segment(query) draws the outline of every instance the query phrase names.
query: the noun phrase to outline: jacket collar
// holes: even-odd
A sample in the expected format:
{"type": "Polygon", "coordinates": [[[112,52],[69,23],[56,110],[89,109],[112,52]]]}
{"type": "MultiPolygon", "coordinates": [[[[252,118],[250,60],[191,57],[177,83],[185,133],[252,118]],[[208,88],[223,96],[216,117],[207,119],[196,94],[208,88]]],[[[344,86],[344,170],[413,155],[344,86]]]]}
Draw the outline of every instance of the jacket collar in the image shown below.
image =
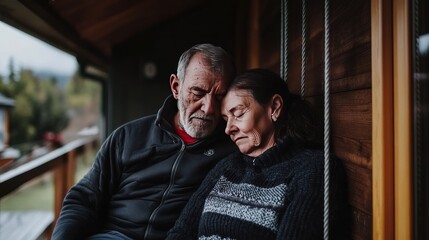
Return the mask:
{"type": "Polygon", "coordinates": [[[298,152],[303,149],[301,147],[295,146],[288,138],[284,138],[279,140],[277,144],[266,151],[257,157],[253,157],[242,154],[242,158],[248,163],[254,166],[264,167],[268,167],[284,161],[291,158],[298,152]]]}
{"type": "Polygon", "coordinates": [[[178,111],[177,104],[177,100],[172,96],[174,95],[169,95],[165,100],[163,104],[159,110],[156,117],[155,124],[160,127],[169,131],[170,132],[174,132],[172,123],[175,115],[178,111]]]}

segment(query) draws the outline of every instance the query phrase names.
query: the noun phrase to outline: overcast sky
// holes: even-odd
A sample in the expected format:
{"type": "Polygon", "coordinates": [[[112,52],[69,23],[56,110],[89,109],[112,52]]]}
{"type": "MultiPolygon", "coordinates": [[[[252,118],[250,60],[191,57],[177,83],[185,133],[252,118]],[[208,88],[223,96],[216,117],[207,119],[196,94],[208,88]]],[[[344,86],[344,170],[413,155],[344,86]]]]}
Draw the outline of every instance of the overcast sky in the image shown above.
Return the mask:
{"type": "Polygon", "coordinates": [[[63,74],[71,74],[76,70],[77,66],[75,57],[62,51],[27,34],[0,21],[0,74],[6,77],[9,73],[8,67],[10,59],[12,56],[17,70],[22,67],[38,70],[48,70],[63,74]]]}

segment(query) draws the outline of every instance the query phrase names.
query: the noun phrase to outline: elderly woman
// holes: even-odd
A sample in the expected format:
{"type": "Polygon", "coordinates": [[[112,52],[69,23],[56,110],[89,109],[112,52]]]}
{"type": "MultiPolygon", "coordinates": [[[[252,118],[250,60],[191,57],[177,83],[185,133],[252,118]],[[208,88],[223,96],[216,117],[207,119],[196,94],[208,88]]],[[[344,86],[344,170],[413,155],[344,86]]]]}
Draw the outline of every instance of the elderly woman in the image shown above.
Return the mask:
{"type": "MultiPolygon", "coordinates": [[[[188,203],[174,228],[170,230],[168,239],[257,239],[261,240],[274,239],[323,239],[324,179],[324,152],[318,149],[317,132],[309,106],[300,97],[290,94],[283,80],[273,72],[262,69],[253,69],[245,72],[235,78],[222,102],[222,115],[226,123],[225,132],[238,147],[240,152],[217,164],[188,203]]],[[[339,233],[344,229],[344,216],[346,203],[344,174],[337,160],[332,157],[330,181],[330,239],[342,238],[339,233]]]]}

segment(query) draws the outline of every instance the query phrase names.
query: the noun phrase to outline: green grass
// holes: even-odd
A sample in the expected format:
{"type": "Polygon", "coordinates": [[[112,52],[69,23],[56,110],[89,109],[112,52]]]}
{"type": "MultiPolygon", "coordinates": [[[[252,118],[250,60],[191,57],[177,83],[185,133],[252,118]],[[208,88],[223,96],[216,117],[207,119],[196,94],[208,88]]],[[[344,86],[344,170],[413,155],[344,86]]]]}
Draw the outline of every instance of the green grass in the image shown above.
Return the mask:
{"type": "MultiPolygon", "coordinates": [[[[33,180],[22,186],[17,190],[0,199],[0,211],[14,211],[21,210],[25,211],[34,210],[44,210],[51,211],[54,207],[53,173],[49,172],[33,180]]],[[[75,177],[76,181],[82,178],[84,174],[88,171],[95,157],[95,150],[86,154],[78,156],[75,177]]]]}

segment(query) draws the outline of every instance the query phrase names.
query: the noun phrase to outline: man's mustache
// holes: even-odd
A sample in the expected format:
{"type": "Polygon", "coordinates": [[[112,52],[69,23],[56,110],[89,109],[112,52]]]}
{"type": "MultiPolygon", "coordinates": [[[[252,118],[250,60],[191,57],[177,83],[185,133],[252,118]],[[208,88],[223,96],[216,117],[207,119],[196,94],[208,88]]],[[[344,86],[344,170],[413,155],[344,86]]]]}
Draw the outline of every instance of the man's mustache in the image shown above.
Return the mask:
{"type": "Polygon", "coordinates": [[[205,114],[200,112],[197,112],[195,113],[190,116],[190,121],[193,118],[204,119],[202,120],[212,121],[214,120],[214,116],[206,115],[205,114]]]}

